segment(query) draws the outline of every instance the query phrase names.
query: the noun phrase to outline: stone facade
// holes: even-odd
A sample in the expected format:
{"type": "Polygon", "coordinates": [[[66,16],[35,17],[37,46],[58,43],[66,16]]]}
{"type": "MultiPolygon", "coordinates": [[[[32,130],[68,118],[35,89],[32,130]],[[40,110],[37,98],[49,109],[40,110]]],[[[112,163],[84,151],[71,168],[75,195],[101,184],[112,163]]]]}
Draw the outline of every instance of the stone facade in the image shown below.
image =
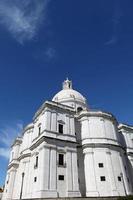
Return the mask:
{"type": "Polygon", "coordinates": [[[63,84],[63,90],[56,94],[52,100],[53,101],[46,101],[35,114],[32,123],[25,127],[21,137],[16,138],[12,146],[5,184],[5,187],[2,200],[45,198],[70,197],[103,197],[124,196],[133,194],[133,127],[123,124],[119,124],[113,115],[109,113],[100,111],[94,111],[89,108],[84,97],[78,92],[72,89],[72,82],[67,79],[63,84]]]}

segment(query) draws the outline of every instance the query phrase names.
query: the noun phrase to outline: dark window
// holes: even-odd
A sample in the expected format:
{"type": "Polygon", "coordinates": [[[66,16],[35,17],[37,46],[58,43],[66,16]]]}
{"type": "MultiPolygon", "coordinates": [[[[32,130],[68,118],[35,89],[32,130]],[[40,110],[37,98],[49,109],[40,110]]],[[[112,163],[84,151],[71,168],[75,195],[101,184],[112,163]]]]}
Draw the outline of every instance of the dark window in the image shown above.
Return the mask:
{"type": "Polygon", "coordinates": [[[37,177],[34,177],[34,182],[38,181],[37,180],[37,177]]]}
{"type": "Polygon", "coordinates": [[[23,171],[22,176],[23,179],[25,174],[25,173],[23,171]]]}
{"type": "Polygon", "coordinates": [[[64,180],[64,175],[59,175],[58,178],[58,180],[64,180]]]}
{"type": "Polygon", "coordinates": [[[80,112],[84,109],[82,107],[78,107],[77,110],[77,112],[80,112]]]}
{"type": "Polygon", "coordinates": [[[38,135],[42,134],[41,133],[41,126],[39,126],[38,129],[38,135]]]}
{"type": "Polygon", "coordinates": [[[64,165],[64,154],[59,154],[58,164],[60,165],[64,165]]]}
{"type": "Polygon", "coordinates": [[[77,165],[79,168],[79,161],[77,159],[77,165]]]}
{"type": "Polygon", "coordinates": [[[103,166],[104,168],[103,163],[99,163],[98,166],[99,164],[99,168],[103,168],[103,166]]]}
{"type": "Polygon", "coordinates": [[[61,124],[59,124],[59,133],[63,133],[63,125],[61,124]]]}
{"type": "Polygon", "coordinates": [[[105,179],[106,181],[105,176],[101,176],[100,179],[101,181],[105,181],[105,179]]]}
{"type": "Polygon", "coordinates": [[[121,177],[119,175],[118,177],[118,181],[121,181],[121,177]]]}
{"type": "Polygon", "coordinates": [[[36,156],[36,159],[35,168],[39,167],[38,166],[38,156],[36,156]]]}

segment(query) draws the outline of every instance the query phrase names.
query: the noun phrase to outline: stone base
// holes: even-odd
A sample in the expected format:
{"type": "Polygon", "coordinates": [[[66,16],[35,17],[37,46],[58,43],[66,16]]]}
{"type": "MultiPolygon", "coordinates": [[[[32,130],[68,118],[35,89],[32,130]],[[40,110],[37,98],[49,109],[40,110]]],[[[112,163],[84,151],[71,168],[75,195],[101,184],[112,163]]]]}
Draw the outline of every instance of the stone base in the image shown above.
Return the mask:
{"type": "Polygon", "coordinates": [[[48,198],[58,198],[58,195],[56,190],[46,191],[48,190],[44,190],[37,192],[34,194],[31,195],[37,198],[35,199],[39,198],[37,199],[48,198]]]}
{"type": "MultiPolygon", "coordinates": [[[[31,199],[33,198],[25,199],[21,199],[24,200],[118,200],[118,197],[68,197],[62,198],[64,197],[60,198],[35,198],[31,199]]],[[[16,200],[20,200],[18,199],[13,199],[16,200]]]]}
{"type": "Polygon", "coordinates": [[[81,197],[81,195],[79,191],[68,191],[67,193],[67,197],[81,197]]]}
{"type": "Polygon", "coordinates": [[[99,193],[96,191],[87,191],[86,193],[86,197],[99,197],[99,193]]]}

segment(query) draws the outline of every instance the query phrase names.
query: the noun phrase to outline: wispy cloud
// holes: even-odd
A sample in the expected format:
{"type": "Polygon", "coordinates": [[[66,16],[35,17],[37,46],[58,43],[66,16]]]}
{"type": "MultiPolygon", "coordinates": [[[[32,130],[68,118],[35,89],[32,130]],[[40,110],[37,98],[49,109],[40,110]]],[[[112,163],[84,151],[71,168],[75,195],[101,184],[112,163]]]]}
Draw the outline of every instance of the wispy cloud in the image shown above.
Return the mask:
{"type": "Polygon", "coordinates": [[[117,40],[118,42],[119,29],[120,19],[122,15],[122,12],[120,6],[120,0],[115,0],[114,2],[114,6],[112,18],[112,33],[111,38],[104,44],[107,45],[112,45],[116,44],[117,40]]]}
{"type": "Polygon", "coordinates": [[[5,157],[3,158],[9,159],[10,152],[9,148],[0,148],[0,156],[5,157]]]}
{"type": "Polygon", "coordinates": [[[10,124],[11,125],[3,125],[2,129],[1,127],[0,130],[0,137],[1,135],[0,144],[0,156],[2,156],[6,158],[9,158],[9,150],[12,143],[15,138],[15,137],[19,136],[19,133],[20,135],[23,128],[23,126],[22,122],[18,121],[18,122],[10,124]]]}
{"type": "Polygon", "coordinates": [[[49,49],[48,47],[44,53],[45,57],[49,60],[50,60],[56,57],[56,50],[53,48],[49,47],[49,49]]]}
{"type": "Polygon", "coordinates": [[[33,39],[37,33],[41,24],[45,25],[46,19],[47,7],[50,0],[1,0],[0,3],[0,24],[4,25],[4,26],[12,35],[15,39],[21,43],[25,42],[24,41],[33,39]]]}
{"type": "Polygon", "coordinates": [[[47,48],[40,49],[35,51],[33,55],[34,58],[38,60],[41,60],[46,63],[50,62],[54,62],[58,57],[58,53],[56,49],[53,47],[45,47],[47,48]]]}

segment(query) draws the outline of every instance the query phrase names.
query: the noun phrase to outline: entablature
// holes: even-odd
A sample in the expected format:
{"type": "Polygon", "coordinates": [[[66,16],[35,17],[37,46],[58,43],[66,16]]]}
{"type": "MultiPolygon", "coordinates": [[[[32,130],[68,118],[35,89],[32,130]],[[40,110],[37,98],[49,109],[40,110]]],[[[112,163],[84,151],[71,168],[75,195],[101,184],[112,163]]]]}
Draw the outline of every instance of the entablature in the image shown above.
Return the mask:
{"type": "Polygon", "coordinates": [[[111,121],[117,125],[118,125],[118,123],[115,117],[110,113],[102,111],[88,110],[84,110],[82,111],[77,115],[76,113],[75,117],[80,121],[84,120],[84,117],[101,117],[102,120],[104,120],[104,118],[107,119],[111,120],[111,121]]]}
{"type": "Polygon", "coordinates": [[[67,113],[71,113],[75,114],[74,108],[66,105],[64,105],[60,103],[52,101],[48,101],[44,102],[37,112],[35,114],[33,118],[34,121],[40,114],[41,114],[44,109],[49,108],[58,110],[62,110],[66,113],[69,112],[67,113]]]}

